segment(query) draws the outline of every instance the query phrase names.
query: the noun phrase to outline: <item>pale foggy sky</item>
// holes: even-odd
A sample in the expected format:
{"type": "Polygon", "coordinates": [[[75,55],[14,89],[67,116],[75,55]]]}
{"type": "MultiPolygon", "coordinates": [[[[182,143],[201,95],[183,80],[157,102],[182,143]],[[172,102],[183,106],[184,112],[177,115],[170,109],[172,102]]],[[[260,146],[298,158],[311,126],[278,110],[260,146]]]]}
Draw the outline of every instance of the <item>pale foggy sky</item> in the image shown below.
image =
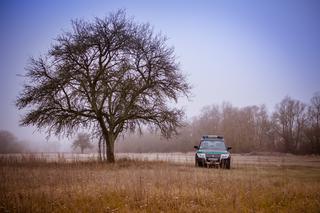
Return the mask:
{"type": "Polygon", "coordinates": [[[189,118],[198,114],[203,106],[227,101],[236,106],[242,106],[266,104],[269,110],[273,110],[274,105],[287,95],[305,102],[309,101],[313,93],[320,90],[320,1],[314,0],[302,0],[298,1],[290,0],[246,1],[242,0],[232,1],[133,1],[78,1],[64,0],[52,1],[46,0],[30,1],[1,0],[0,5],[0,24],[1,28],[0,41],[0,129],[9,130],[20,138],[38,142],[43,141],[45,136],[36,132],[34,128],[18,127],[18,120],[22,112],[18,112],[14,105],[14,101],[22,87],[23,79],[16,74],[25,74],[24,68],[30,56],[38,56],[45,53],[53,42],[54,38],[64,30],[68,31],[71,27],[70,20],[77,18],[91,19],[96,16],[102,17],[118,9],[126,9],[128,16],[134,16],[137,22],[149,22],[154,28],[155,32],[161,32],[169,37],[168,43],[174,47],[183,72],[187,74],[189,82],[193,85],[193,95],[190,102],[183,100],[178,105],[184,107],[189,118]]]}

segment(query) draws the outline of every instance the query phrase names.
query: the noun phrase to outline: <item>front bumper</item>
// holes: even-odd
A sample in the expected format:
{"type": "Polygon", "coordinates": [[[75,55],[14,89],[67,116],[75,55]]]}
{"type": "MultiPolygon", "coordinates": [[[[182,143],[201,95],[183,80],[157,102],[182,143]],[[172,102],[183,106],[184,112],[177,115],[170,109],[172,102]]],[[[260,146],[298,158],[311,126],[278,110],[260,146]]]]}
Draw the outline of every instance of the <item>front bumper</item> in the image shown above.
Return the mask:
{"type": "Polygon", "coordinates": [[[214,157],[198,158],[196,155],[196,160],[198,163],[199,165],[199,163],[204,166],[208,165],[209,166],[221,166],[227,163],[227,161],[230,161],[231,159],[231,157],[223,159],[221,157],[217,158],[218,157],[214,157]]]}

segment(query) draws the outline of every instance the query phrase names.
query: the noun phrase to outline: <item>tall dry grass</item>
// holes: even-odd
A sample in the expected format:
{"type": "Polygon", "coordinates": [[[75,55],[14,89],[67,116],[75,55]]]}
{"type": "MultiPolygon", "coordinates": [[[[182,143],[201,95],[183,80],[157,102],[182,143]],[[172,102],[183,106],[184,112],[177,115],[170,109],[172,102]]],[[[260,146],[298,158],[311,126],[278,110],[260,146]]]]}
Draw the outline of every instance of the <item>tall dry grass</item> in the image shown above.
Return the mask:
{"type": "Polygon", "coordinates": [[[148,162],[123,159],[112,165],[92,161],[86,162],[47,162],[43,159],[24,158],[23,160],[14,158],[8,159],[0,158],[0,212],[320,212],[320,168],[312,167],[276,166],[243,166],[239,165],[231,170],[196,168],[190,165],[181,165],[164,162],[148,162]]]}

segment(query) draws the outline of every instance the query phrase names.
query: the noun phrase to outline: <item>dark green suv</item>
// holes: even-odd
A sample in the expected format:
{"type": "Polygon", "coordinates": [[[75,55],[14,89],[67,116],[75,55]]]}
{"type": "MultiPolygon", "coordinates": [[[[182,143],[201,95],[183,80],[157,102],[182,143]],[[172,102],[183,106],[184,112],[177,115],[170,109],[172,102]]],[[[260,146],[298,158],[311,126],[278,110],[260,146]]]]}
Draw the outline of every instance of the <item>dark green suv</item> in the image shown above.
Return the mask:
{"type": "Polygon", "coordinates": [[[213,166],[214,167],[219,167],[223,168],[230,169],[231,157],[229,150],[231,149],[231,147],[227,147],[225,144],[223,136],[211,135],[206,135],[201,138],[201,140],[199,146],[194,146],[195,149],[197,149],[195,156],[195,165],[201,167],[205,167],[203,166],[209,167],[213,166]]]}

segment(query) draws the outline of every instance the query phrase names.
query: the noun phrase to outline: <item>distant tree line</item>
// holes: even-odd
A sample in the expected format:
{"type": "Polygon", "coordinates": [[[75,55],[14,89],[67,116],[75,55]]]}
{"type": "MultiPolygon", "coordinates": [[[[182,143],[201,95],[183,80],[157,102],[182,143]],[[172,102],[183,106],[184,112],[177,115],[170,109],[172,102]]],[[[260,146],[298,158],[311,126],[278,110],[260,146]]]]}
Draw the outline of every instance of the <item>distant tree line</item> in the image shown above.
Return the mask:
{"type": "Polygon", "coordinates": [[[257,151],[268,151],[287,152],[297,154],[320,154],[320,92],[314,94],[309,103],[307,104],[288,96],[275,106],[274,112],[268,112],[265,105],[258,106],[236,107],[229,103],[224,103],[220,105],[213,105],[204,107],[200,114],[187,123],[184,127],[180,129],[180,134],[174,137],[169,141],[162,138],[157,134],[148,133],[141,136],[137,135],[128,135],[121,139],[116,149],[123,152],[184,152],[193,150],[193,145],[199,143],[200,137],[205,134],[219,134],[224,135],[227,145],[232,147],[233,152],[243,153],[257,151]]]}

